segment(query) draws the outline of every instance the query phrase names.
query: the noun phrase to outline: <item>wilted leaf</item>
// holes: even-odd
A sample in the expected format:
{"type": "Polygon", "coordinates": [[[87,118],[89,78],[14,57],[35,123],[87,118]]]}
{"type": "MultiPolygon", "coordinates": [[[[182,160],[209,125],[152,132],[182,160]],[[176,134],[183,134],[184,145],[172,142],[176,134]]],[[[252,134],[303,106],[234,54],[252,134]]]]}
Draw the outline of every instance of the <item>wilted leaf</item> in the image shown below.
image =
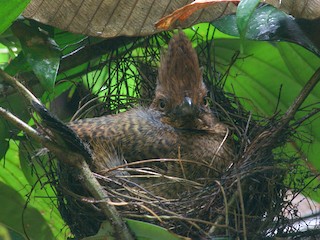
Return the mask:
{"type": "Polygon", "coordinates": [[[162,18],[157,22],[155,23],[155,27],[158,29],[167,30],[171,27],[174,22],[179,21],[184,21],[188,18],[195,12],[199,10],[215,4],[218,2],[228,2],[230,1],[212,0],[197,0],[180,8],[176,10],[172,13],[162,18]]]}
{"type": "MultiPolygon", "coordinates": [[[[190,0],[186,1],[174,0],[161,1],[147,0],[128,1],[126,0],[99,0],[94,2],[65,0],[63,1],[37,0],[32,0],[26,9],[23,14],[26,18],[30,18],[38,21],[67,31],[94,36],[106,38],[125,35],[130,36],[143,36],[153,34],[159,31],[155,28],[154,24],[162,18],[171,14],[176,10],[193,2],[190,0]]],[[[320,2],[317,0],[302,0],[298,1],[286,0],[266,0],[261,2],[268,3],[296,17],[311,19],[319,18],[320,14],[320,2]]],[[[218,18],[236,11],[236,7],[229,3],[221,2],[210,7],[195,12],[185,21],[179,25],[182,28],[189,27],[200,22],[210,22],[218,18]]],[[[240,2],[238,0],[233,2],[240,2]]]]}
{"type": "MultiPolygon", "coordinates": [[[[43,23],[71,32],[106,38],[118,36],[142,36],[152,34],[160,31],[154,27],[155,22],[179,8],[187,4],[192,2],[192,0],[183,1],[177,0],[164,1],[144,0],[131,1],[123,0],[103,0],[95,1],[93,5],[86,1],[82,2],[77,2],[70,0],[65,0],[61,2],[41,0],[33,0],[24,12],[25,17],[34,19],[43,23]]],[[[221,3],[216,6],[199,11],[192,15],[191,17],[181,24],[182,29],[198,22],[208,22],[221,16],[235,11],[235,7],[231,4],[221,3]]]]}

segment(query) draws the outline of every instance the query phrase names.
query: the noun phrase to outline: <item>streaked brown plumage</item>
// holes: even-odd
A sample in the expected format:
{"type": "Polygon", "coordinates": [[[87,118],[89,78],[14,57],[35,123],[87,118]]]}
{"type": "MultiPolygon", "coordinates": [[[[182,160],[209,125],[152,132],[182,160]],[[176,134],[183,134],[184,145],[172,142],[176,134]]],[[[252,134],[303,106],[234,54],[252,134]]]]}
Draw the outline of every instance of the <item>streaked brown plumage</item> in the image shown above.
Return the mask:
{"type": "MultiPolygon", "coordinates": [[[[95,118],[81,120],[69,123],[70,127],[84,140],[90,143],[94,147],[98,143],[100,150],[103,145],[107,150],[111,146],[119,150],[124,159],[129,162],[146,159],[165,158],[179,158],[204,163],[207,167],[184,164],[183,170],[176,166],[174,171],[177,176],[193,180],[208,178],[217,176],[217,172],[225,170],[232,160],[231,150],[227,142],[228,128],[216,119],[207,105],[205,99],[207,90],[202,80],[202,76],[199,66],[197,55],[190,42],[181,30],[170,42],[167,53],[162,56],[160,65],[155,97],[149,108],[138,107],[123,113],[95,118]],[[209,171],[210,165],[213,169],[209,171]]],[[[163,169],[163,174],[173,168],[167,164],[163,169]]]]}

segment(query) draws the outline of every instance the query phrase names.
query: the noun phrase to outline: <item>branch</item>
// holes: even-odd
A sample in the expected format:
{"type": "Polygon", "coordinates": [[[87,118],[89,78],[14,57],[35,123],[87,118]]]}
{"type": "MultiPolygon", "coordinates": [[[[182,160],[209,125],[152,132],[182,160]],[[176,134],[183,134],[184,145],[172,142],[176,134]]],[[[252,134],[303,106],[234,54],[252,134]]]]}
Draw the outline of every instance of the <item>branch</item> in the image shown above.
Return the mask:
{"type": "Polygon", "coordinates": [[[253,140],[246,152],[245,155],[249,157],[253,150],[254,151],[257,146],[263,146],[260,144],[265,144],[265,139],[267,139],[271,142],[271,139],[277,139],[282,132],[283,134],[283,129],[287,128],[289,124],[289,123],[294,117],[296,113],[310,93],[318,83],[320,80],[320,66],[306,84],[287,111],[280,120],[279,123],[272,128],[267,130],[263,132],[253,140]]]}
{"type": "Polygon", "coordinates": [[[318,83],[320,80],[320,67],[319,67],[307,83],[302,90],[291,106],[289,108],[282,118],[281,121],[281,125],[280,129],[281,129],[288,125],[288,124],[294,117],[296,113],[310,93],[318,83]]]}
{"type": "MultiPolygon", "coordinates": [[[[114,232],[112,233],[117,239],[126,240],[133,240],[133,238],[124,222],[114,206],[107,204],[108,196],[91,171],[86,161],[85,156],[60,145],[46,136],[44,136],[24,122],[8,111],[0,107],[0,116],[12,123],[25,133],[51,151],[61,161],[78,169],[83,179],[83,185],[92,195],[95,199],[100,200],[100,207],[113,228],[114,232]]],[[[50,114],[38,99],[24,86],[16,79],[12,77],[0,69],[0,80],[12,86],[24,96],[28,100],[30,104],[42,117],[46,113],[50,114]]],[[[54,118],[57,124],[62,124],[58,119],[54,118]]],[[[49,115],[50,119],[53,116],[49,115]]]]}
{"type": "Polygon", "coordinates": [[[2,81],[7,84],[10,85],[23,95],[29,102],[30,103],[33,101],[41,105],[42,105],[40,101],[23,85],[16,79],[9,75],[1,69],[0,70],[0,82],[2,81]]]}

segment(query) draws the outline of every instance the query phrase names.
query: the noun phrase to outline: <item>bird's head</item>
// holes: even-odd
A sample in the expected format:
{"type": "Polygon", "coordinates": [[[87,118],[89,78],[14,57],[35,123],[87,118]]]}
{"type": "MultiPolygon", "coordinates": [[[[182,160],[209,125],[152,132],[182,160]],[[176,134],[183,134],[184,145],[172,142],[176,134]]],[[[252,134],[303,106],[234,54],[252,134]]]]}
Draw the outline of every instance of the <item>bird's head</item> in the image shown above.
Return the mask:
{"type": "Polygon", "coordinates": [[[163,113],[162,121],[176,128],[184,129],[205,130],[210,129],[215,125],[216,121],[211,112],[206,100],[207,94],[207,90],[202,79],[202,73],[200,68],[196,51],[192,47],[191,43],[181,30],[179,33],[170,40],[167,52],[161,56],[161,59],[158,76],[155,97],[151,105],[151,108],[163,113]]]}

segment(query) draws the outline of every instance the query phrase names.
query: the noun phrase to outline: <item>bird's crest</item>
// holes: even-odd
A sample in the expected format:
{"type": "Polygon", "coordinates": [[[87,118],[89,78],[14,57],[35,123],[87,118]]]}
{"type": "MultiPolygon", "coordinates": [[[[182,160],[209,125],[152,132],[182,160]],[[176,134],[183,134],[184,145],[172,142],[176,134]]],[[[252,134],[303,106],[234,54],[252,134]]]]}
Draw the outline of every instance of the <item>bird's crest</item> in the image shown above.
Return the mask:
{"type": "Polygon", "coordinates": [[[168,107],[174,107],[180,104],[184,97],[188,97],[192,100],[193,104],[198,104],[204,100],[202,99],[206,96],[207,90],[202,80],[202,74],[199,65],[197,54],[193,48],[191,43],[184,33],[181,31],[171,39],[169,43],[168,49],[164,55],[162,53],[158,76],[155,101],[165,97],[169,105],[168,107]]]}

